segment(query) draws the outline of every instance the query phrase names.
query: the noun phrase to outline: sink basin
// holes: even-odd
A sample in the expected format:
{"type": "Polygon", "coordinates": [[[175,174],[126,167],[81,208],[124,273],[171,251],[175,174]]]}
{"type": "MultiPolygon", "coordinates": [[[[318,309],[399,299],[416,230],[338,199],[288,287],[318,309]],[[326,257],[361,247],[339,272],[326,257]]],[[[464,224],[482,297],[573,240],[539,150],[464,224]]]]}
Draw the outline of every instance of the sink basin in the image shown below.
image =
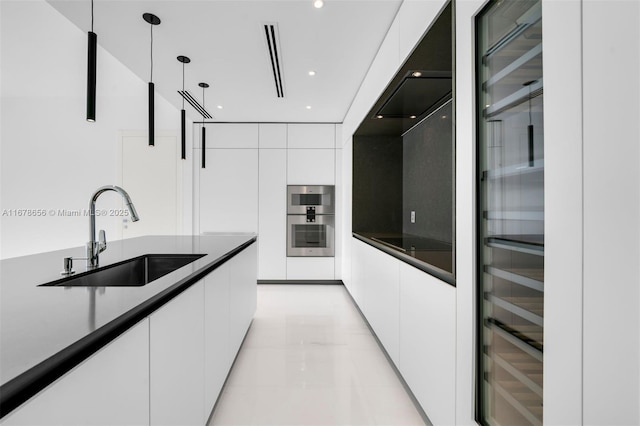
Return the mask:
{"type": "Polygon", "coordinates": [[[44,284],[41,286],[57,286],[66,287],[73,286],[102,287],[143,286],[165,275],[191,263],[204,256],[204,254],[147,254],[114,264],[44,284]]]}

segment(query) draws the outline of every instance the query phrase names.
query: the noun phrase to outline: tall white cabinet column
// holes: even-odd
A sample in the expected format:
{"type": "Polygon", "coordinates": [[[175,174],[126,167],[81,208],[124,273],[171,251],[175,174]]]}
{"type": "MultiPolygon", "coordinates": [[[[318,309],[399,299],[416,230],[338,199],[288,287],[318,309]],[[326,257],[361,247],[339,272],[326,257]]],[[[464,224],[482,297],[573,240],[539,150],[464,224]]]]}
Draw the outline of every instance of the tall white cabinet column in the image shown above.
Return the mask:
{"type": "Polygon", "coordinates": [[[260,279],[271,280],[286,279],[286,193],[287,171],[287,125],[282,123],[275,124],[259,124],[259,225],[259,236],[258,240],[259,254],[258,275],[260,279]]]}
{"type": "MultiPolygon", "coordinates": [[[[194,126],[194,212],[193,229],[195,234],[207,232],[258,232],[258,278],[262,280],[335,280],[335,257],[286,257],[286,191],[287,185],[336,185],[336,125],[332,123],[207,123],[206,128],[206,165],[202,168],[201,132],[202,124],[194,126]]],[[[336,244],[341,244],[341,239],[336,235],[336,244]]]]}
{"type": "MultiPolygon", "coordinates": [[[[335,185],[335,124],[288,124],[287,175],[287,185],[335,185]]],[[[335,280],[335,257],[287,257],[287,280],[335,280]]],[[[336,236],[335,241],[339,241],[336,236]]]]}

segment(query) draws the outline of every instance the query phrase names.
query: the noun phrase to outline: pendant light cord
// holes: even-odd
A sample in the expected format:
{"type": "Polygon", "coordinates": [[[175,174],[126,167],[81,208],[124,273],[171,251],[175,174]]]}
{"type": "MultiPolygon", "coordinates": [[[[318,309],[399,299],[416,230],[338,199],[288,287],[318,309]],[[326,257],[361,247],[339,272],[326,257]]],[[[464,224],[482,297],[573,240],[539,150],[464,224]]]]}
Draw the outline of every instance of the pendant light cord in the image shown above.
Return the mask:
{"type": "Polygon", "coordinates": [[[91,0],[91,32],[94,32],[94,4],[93,0],[91,0]]]}
{"type": "MultiPolygon", "coordinates": [[[[185,81],[185,64],[186,63],[182,62],[183,69],[182,75],[182,87],[184,93],[185,81]]],[[[184,96],[182,96],[182,108],[184,111],[184,100],[185,102],[184,96]]]]}
{"type": "Polygon", "coordinates": [[[153,28],[154,24],[151,24],[150,27],[150,48],[151,46],[150,53],[151,64],[150,69],[150,82],[153,82],[153,28]]]}

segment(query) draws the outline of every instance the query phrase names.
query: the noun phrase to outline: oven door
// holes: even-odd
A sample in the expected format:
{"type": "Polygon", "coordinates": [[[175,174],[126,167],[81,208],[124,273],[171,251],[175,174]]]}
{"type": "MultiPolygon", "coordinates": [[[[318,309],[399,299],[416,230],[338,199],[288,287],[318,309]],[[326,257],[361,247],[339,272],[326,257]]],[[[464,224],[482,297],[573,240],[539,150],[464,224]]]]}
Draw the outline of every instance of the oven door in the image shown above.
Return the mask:
{"type": "Polygon", "coordinates": [[[315,215],[312,222],[306,215],[288,215],[287,220],[287,256],[292,257],[308,256],[319,257],[330,257],[334,256],[334,237],[335,219],[333,215],[315,215]]]}
{"type": "Polygon", "coordinates": [[[307,214],[310,207],[317,215],[326,214],[332,215],[335,214],[334,197],[334,186],[324,185],[289,185],[287,188],[287,214],[307,214]]]}

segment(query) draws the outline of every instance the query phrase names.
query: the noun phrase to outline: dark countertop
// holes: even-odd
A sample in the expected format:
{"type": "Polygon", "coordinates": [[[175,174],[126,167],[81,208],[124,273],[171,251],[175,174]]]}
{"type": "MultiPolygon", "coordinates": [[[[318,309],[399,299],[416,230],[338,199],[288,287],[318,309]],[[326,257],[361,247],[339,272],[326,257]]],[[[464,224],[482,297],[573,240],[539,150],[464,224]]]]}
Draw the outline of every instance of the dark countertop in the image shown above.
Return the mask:
{"type": "Polygon", "coordinates": [[[455,286],[455,276],[453,272],[453,262],[455,251],[451,244],[444,243],[439,241],[427,238],[404,234],[353,232],[353,237],[374,247],[437,278],[455,286]]]}
{"type": "MultiPolygon", "coordinates": [[[[196,236],[149,236],[109,242],[107,250],[100,254],[100,267],[145,254],[205,254],[207,255],[144,286],[138,287],[43,287],[38,285],[60,279],[64,256],[85,257],[85,248],[80,247],[2,260],[0,264],[0,384],[0,418],[16,407],[15,398],[21,403],[122,333],[249,245],[256,241],[256,234],[196,236]],[[32,388],[29,395],[25,398],[25,388],[32,388]]],[[[85,261],[78,260],[73,263],[76,275],[86,271],[85,261]]]]}

